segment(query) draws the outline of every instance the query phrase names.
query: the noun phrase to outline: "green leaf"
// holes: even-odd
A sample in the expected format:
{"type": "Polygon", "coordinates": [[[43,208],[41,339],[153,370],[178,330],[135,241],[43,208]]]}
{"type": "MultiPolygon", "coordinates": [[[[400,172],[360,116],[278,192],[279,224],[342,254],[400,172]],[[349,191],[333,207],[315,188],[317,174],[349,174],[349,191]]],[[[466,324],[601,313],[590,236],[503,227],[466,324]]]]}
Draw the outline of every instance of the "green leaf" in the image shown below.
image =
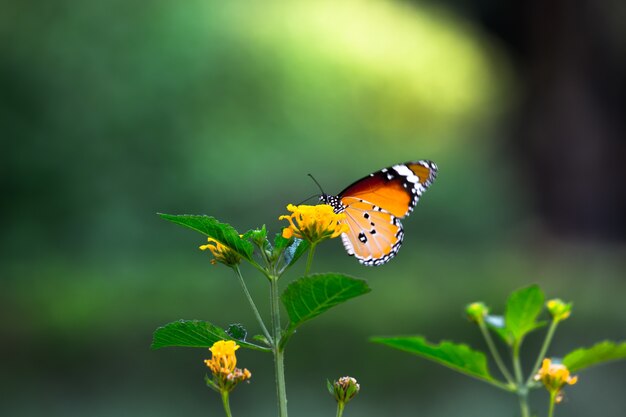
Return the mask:
{"type": "Polygon", "coordinates": [[[267,238],[267,230],[265,224],[259,229],[254,229],[250,230],[243,234],[242,238],[245,240],[250,240],[257,246],[266,253],[269,253],[272,249],[270,244],[267,238]]]}
{"type": "Polygon", "coordinates": [[[513,344],[513,339],[511,335],[505,325],[504,317],[496,315],[487,315],[484,320],[488,328],[498,335],[503,341],[509,345],[513,344]]]}
{"type": "Polygon", "coordinates": [[[218,385],[206,374],[205,375],[204,379],[207,386],[208,387],[217,392],[220,393],[220,389],[218,385]]]}
{"type": "Polygon", "coordinates": [[[240,238],[239,234],[233,227],[228,224],[220,222],[211,216],[201,215],[172,215],[159,213],[159,216],[164,219],[202,233],[211,238],[232,249],[244,258],[248,260],[252,260],[253,247],[251,243],[244,239],[240,238]]]}
{"type": "Polygon", "coordinates": [[[235,324],[230,324],[226,330],[226,333],[233,338],[237,340],[244,341],[246,341],[245,340],[247,336],[247,331],[244,326],[238,323],[233,323],[235,324]]]}
{"type": "Polygon", "coordinates": [[[572,373],[592,366],[615,360],[626,359],[626,342],[617,343],[610,341],[603,341],[590,348],[581,348],[569,353],[564,357],[562,362],[572,373]]]}
{"type": "Polygon", "coordinates": [[[292,244],[288,246],[285,250],[285,263],[290,266],[294,264],[305,252],[309,249],[310,245],[308,241],[296,238],[295,238],[292,244]]]}
{"type": "Polygon", "coordinates": [[[516,291],[511,294],[507,302],[505,317],[505,324],[506,328],[517,342],[519,343],[527,333],[545,324],[535,321],[543,308],[544,300],[544,295],[538,285],[532,285],[516,291]]]}
{"type": "Polygon", "coordinates": [[[334,385],[327,379],[326,383],[328,391],[331,395],[334,395],[334,385]]]}
{"type": "Polygon", "coordinates": [[[270,344],[267,338],[263,335],[254,335],[252,338],[253,341],[259,342],[269,347],[270,345],[270,344]]]}
{"type": "Polygon", "coordinates": [[[275,250],[279,251],[282,250],[288,246],[291,240],[292,239],[287,239],[282,236],[282,233],[278,233],[275,235],[274,242],[274,246],[275,250]]]}
{"type": "Polygon", "coordinates": [[[281,295],[281,299],[287,311],[290,320],[289,328],[291,331],[306,321],[311,319],[326,311],[332,307],[353,298],[367,293],[371,290],[365,281],[336,273],[327,273],[323,274],[316,274],[298,279],[290,284],[281,295]]]}
{"type": "Polygon", "coordinates": [[[220,340],[235,340],[240,346],[251,349],[265,351],[270,351],[270,349],[231,337],[225,330],[208,322],[197,320],[179,320],[158,328],[154,333],[151,348],[156,349],[167,347],[188,347],[209,348],[216,342],[220,340]]]}
{"type": "Polygon", "coordinates": [[[259,229],[253,229],[246,232],[243,236],[244,238],[248,239],[248,238],[256,242],[260,245],[266,240],[267,236],[267,230],[265,225],[264,225],[259,229]]]}
{"type": "Polygon", "coordinates": [[[382,337],[372,338],[371,341],[414,354],[435,362],[459,372],[476,378],[490,382],[495,381],[488,369],[487,360],[485,354],[479,351],[473,350],[466,345],[462,344],[457,344],[447,341],[442,341],[437,345],[429,343],[423,337],[417,336],[412,337],[382,337]]]}
{"type": "Polygon", "coordinates": [[[308,242],[299,238],[287,239],[283,238],[281,233],[277,233],[274,240],[274,257],[278,258],[279,254],[284,251],[282,265],[287,266],[291,266],[303,255],[310,246],[308,242]]]}

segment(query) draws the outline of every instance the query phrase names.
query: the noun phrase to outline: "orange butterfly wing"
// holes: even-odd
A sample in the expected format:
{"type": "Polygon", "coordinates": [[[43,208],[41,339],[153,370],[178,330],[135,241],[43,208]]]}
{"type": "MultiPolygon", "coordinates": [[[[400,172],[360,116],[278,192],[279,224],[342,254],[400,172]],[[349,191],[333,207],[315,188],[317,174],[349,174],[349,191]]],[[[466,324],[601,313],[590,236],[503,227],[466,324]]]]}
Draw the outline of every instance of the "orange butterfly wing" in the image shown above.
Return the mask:
{"type": "Polygon", "coordinates": [[[349,254],[354,256],[363,264],[371,266],[384,264],[396,255],[401,245],[404,234],[400,219],[410,214],[425,190],[432,184],[437,174],[437,167],[432,161],[416,161],[392,166],[371,174],[349,186],[334,199],[324,201],[334,206],[336,211],[346,213],[346,221],[350,230],[342,235],[344,246],[349,254]]]}
{"type": "Polygon", "coordinates": [[[416,161],[392,166],[371,174],[349,186],[338,195],[341,200],[346,197],[354,197],[368,202],[389,212],[397,217],[402,218],[409,214],[418,202],[421,195],[433,182],[437,174],[437,167],[432,161],[416,161]]]}
{"type": "Polygon", "coordinates": [[[349,255],[354,256],[363,264],[370,266],[383,264],[395,256],[402,242],[403,236],[403,229],[399,219],[383,209],[372,210],[372,205],[352,197],[346,197],[342,201],[348,204],[344,212],[346,216],[345,222],[349,225],[349,231],[342,234],[342,240],[345,248],[349,255]]]}

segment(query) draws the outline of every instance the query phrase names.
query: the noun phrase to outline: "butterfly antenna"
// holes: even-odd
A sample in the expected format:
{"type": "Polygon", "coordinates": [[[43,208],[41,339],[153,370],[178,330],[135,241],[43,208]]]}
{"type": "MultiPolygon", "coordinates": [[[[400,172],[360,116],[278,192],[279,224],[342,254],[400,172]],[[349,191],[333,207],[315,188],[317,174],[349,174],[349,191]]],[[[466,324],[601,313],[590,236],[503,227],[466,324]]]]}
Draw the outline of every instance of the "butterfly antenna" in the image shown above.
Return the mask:
{"type": "Polygon", "coordinates": [[[311,196],[299,203],[298,205],[301,205],[305,203],[313,198],[319,197],[319,195],[317,194],[315,194],[311,196]]]}
{"type": "Polygon", "coordinates": [[[318,181],[314,178],[312,174],[309,173],[308,176],[313,180],[320,190],[323,196],[324,195],[326,194],[323,190],[321,186],[318,181]]]}

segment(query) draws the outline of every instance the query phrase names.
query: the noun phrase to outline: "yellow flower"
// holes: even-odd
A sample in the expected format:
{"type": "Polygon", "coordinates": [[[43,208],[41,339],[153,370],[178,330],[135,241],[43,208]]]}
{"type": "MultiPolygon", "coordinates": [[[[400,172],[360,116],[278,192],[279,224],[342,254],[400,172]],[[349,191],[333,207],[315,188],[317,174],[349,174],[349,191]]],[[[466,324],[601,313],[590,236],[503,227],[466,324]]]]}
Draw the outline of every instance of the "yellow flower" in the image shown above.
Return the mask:
{"type": "Polygon", "coordinates": [[[219,262],[224,264],[228,266],[234,266],[240,262],[241,257],[238,253],[214,239],[209,237],[208,239],[208,243],[199,247],[202,251],[209,249],[215,258],[211,260],[212,265],[219,262]]]}
{"type": "Polygon", "coordinates": [[[335,238],[348,231],[348,225],[342,222],[346,217],[345,213],[335,213],[330,205],[323,204],[314,206],[304,205],[297,206],[290,204],[286,208],[293,214],[280,216],[278,220],[289,220],[289,226],[283,229],[282,236],[287,239],[295,237],[309,241],[311,243],[315,243],[328,238],[335,238]]]}
{"type": "Polygon", "coordinates": [[[219,341],[214,343],[210,350],[212,354],[212,358],[204,361],[211,370],[213,374],[228,374],[234,371],[237,363],[235,352],[239,347],[234,341],[219,341]]]}
{"type": "Polygon", "coordinates": [[[548,391],[552,394],[556,394],[556,402],[559,402],[562,397],[560,394],[561,389],[567,384],[573,385],[577,382],[578,378],[577,376],[570,376],[570,372],[564,364],[552,363],[551,359],[545,358],[542,363],[542,366],[535,377],[535,380],[541,380],[548,391]]]}
{"type": "Polygon", "coordinates": [[[243,369],[236,368],[237,360],[235,352],[240,346],[231,340],[228,341],[216,341],[210,349],[213,357],[204,361],[211,371],[213,375],[213,380],[208,382],[215,388],[221,391],[223,390],[229,392],[239,383],[251,378],[251,373],[247,369],[243,369]]]}

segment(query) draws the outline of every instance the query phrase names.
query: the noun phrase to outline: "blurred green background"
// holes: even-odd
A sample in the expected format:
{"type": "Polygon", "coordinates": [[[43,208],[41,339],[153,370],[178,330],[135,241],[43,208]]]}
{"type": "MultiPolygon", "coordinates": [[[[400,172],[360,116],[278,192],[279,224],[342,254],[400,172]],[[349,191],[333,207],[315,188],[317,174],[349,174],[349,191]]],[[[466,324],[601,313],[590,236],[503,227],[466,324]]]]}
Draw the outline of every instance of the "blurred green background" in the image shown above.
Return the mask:
{"type": "MultiPolygon", "coordinates": [[[[209,320],[221,326],[240,321],[253,333],[259,332],[234,276],[198,250],[203,237],[160,220],[155,212],[211,214],[243,231],[265,224],[276,233],[287,203],[298,203],[318,190],[306,175],[312,172],[328,192],[338,192],[347,184],[377,169],[408,160],[431,158],[440,166],[440,176],[405,223],[406,239],[398,257],[384,267],[365,268],[346,255],[337,239],[319,248],[314,270],[339,271],[367,279],[374,291],[303,326],[288,348],[286,362],[290,413],[299,417],[334,415],[334,402],[325,391],[325,380],[349,374],[360,380],[362,392],[346,411],[346,416],[518,416],[516,398],[418,358],[367,342],[371,335],[424,334],[431,340],[450,339],[484,349],[479,333],[462,315],[467,302],[482,300],[499,312],[512,289],[538,282],[549,296],[575,301],[574,315],[561,326],[550,354],[557,356],[604,339],[625,339],[626,255],[625,80],[625,6],[620,3],[515,2],[331,1],[60,1],[0,2],[1,233],[0,237],[1,385],[0,414],[7,416],[222,416],[220,400],[203,385],[205,350],[181,349],[148,350],[154,328],[179,318],[209,320]]],[[[624,362],[585,371],[556,413],[571,416],[624,416],[624,362]]],[[[260,352],[240,352],[239,363],[253,372],[252,384],[239,388],[232,398],[235,416],[276,416],[271,357],[260,352]]],[[[252,269],[243,269],[252,292],[265,312],[267,285],[252,269]]],[[[542,391],[533,395],[533,409],[544,416],[548,397],[542,391]]],[[[526,364],[533,360],[541,335],[528,338],[526,364]]]]}

